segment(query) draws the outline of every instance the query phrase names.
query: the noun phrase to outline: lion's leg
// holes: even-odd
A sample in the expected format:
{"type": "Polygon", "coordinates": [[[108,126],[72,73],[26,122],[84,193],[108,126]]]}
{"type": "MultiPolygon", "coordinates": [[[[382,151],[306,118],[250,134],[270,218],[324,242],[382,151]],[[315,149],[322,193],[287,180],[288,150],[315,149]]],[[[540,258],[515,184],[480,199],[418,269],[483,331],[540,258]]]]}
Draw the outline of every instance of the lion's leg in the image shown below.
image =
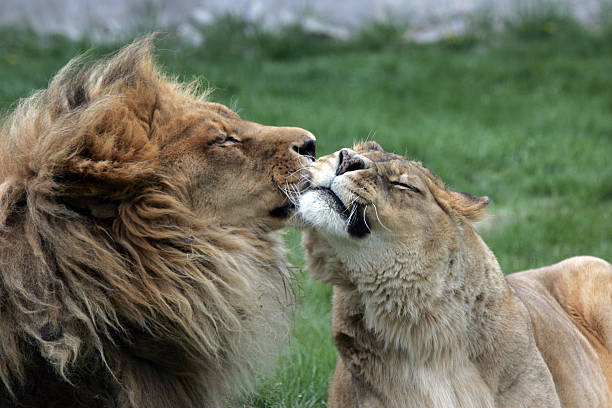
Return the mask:
{"type": "Polygon", "coordinates": [[[502,408],[530,407],[547,408],[561,408],[561,404],[555,388],[551,374],[543,358],[537,349],[534,346],[531,350],[527,349],[523,351],[523,355],[520,357],[521,363],[525,368],[519,372],[514,373],[514,381],[510,387],[502,392],[497,394],[495,400],[495,408],[502,408]]]}
{"type": "Polygon", "coordinates": [[[372,390],[370,385],[365,382],[362,378],[358,378],[352,375],[346,367],[341,357],[338,357],[332,380],[330,384],[328,398],[328,408],[383,408],[385,406],[372,390]]]}
{"type": "Polygon", "coordinates": [[[386,408],[385,404],[367,387],[362,384],[355,383],[354,380],[354,386],[356,390],[355,394],[356,394],[357,403],[354,407],[363,408],[386,408]]]}
{"type": "Polygon", "coordinates": [[[338,357],[332,379],[329,387],[328,398],[328,402],[327,406],[330,408],[352,408],[357,406],[355,400],[351,374],[346,368],[341,357],[338,357]]]}
{"type": "Polygon", "coordinates": [[[598,356],[598,361],[607,382],[609,395],[612,396],[612,265],[599,258],[583,256],[571,258],[550,267],[542,277],[552,296],[556,299],[589,342],[598,356]]]}
{"type": "Polygon", "coordinates": [[[557,391],[564,406],[571,407],[609,407],[612,394],[612,266],[603,260],[592,257],[575,257],[547,267],[521,272],[509,276],[508,281],[516,287],[517,293],[530,312],[537,344],[554,378],[557,391]]]}
{"type": "Polygon", "coordinates": [[[180,376],[160,366],[142,359],[126,357],[121,360],[123,365],[118,375],[121,384],[117,385],[118,401],[119,408],[215,408],[222,406],[220,401],[209,400],[215,396],[200,382],[189,376],[180,376]]]}
{"type": "Polygon", "coordinates": [[[542,275],[542,279],[552,294],[589,339],[599,341],[608,351],[612,353],[612,265],[599,258],[583,256],[568,259],[551,267],[542,275]]]}

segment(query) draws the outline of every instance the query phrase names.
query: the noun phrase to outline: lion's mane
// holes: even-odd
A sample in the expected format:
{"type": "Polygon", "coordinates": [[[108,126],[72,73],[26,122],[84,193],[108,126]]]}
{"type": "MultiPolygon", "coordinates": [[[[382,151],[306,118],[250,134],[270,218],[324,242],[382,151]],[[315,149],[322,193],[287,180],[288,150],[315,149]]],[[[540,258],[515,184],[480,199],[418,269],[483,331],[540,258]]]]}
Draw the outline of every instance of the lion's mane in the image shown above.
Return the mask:
{"type": "Polygon", "coordinates": [[[150,37],[131,44],[116,55],[88,65],[81,60],[73,61],[55,76],[48,88],[24,99],[4,121],[0,134],[0,403],[11,398],[47,407],[54,399],[60,407],[63,393],[68,393],[89,406],[182,407],[218,406],[228,388],[251,374],[255,364],[286,335],[286,304],[292,300],[286,284],[287,271],[279,238],[254,230],[215,226],[197,218],[186,205],[184,181],[167,176],[158,166],[159,146],[150,139],[159,98],[178,106],[197,97],[191,88],[163,77],[152,62],[150,37]]]}

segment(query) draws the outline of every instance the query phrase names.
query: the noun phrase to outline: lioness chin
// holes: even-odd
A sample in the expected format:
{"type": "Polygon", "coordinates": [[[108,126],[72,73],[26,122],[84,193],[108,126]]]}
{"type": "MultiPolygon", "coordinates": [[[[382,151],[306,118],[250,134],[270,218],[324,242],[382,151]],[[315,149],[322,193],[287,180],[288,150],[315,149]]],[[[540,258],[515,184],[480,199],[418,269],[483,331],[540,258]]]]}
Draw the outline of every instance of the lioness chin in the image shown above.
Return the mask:
{"type": "Polygon", "coordinates": [[[273,360],[288,332],[292,295],[281,239],[276,232],[291,214],[291,201],[286,192],[303,190],[305,173],[315,154],[315,138],[300,128],[266,126],[245,120],[227,107],[208,101],[189,86],[166,78],[154,64],[150,37],[128,46],[114,56],[87,64],[77,58],[53,78],[48,88],[22,100],[0,128],[0,407],[172,408],[221,407],[227,393],[250,381],[255,369],[273,360]]]}
{"type": "Polygon", "coordinates": [[[301,196],[295,223],[305,229],[303,240],[312,277],[334,286],[332,333],[340,355],[329,391],[328,407],[439,407],[611,407],[612,354],[612,266],[601,259],[586,257],[572,258],[552,266],[504,277],[495,257],[470,224],[482,216],[489,199],[451,191],[423,165],[383,151],[377,144],[370,142],[321,158],[312,167],[312,189],[301,196]]]}

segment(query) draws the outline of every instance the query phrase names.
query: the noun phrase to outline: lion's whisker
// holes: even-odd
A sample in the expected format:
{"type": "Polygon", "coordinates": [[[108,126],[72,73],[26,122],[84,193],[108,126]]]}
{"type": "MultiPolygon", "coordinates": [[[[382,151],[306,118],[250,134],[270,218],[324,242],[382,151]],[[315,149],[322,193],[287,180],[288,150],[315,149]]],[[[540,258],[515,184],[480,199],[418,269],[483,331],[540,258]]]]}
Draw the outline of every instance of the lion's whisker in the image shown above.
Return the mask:
{"type": "Polygon", "coordinates": [[[287,178],[291,177],[297,173],[299,173],[301,171],[308,170],[308,167],[306,166],[302,166],[304,167],[299,168],[296,170],[292,172],[287,175],[287,178]]]}

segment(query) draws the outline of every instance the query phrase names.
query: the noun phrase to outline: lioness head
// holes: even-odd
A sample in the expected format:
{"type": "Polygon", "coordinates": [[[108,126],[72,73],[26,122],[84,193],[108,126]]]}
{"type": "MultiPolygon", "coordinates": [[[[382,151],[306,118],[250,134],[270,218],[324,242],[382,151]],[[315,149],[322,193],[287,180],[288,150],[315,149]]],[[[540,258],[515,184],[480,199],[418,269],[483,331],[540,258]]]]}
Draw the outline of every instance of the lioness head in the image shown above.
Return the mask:
{"type": "MultiPolygon", "coordinates": [[[[475,220],[482,216],[488,202],[488,197],[479,198],[468,194],[452,191],[430,171],[419,163],[385,151],[375,142],[367,142],[321,158],[311,166],[311,189],[301,195],[296,223],[309,230],[304,239],[312,262],[316,262],[317,256],[312,253],[318,251],[322,262],[326,256],[332,256],[344,263],[372,263],[377,260],[403,253],[419,254],[421,261],[428,262],[443,258],[457,245],[458,231],[462,223],[475,220]]],[[[333,280],[339,276],[319,277],[325,280],[333,280]]],[[[312,271],[317,275],[323,268],[316,268],[312,271]]]]}

